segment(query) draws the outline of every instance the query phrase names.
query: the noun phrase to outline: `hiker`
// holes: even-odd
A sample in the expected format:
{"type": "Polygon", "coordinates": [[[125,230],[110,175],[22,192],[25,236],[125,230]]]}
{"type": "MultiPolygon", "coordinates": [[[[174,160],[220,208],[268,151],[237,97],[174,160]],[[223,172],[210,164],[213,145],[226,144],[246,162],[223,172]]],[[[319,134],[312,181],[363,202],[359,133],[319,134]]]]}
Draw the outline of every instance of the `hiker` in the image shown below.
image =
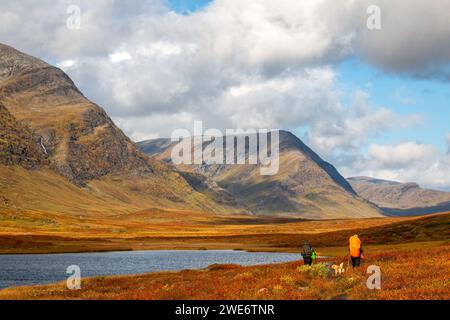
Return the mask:
{"type": "Polygon", "coordinates": [[[311,266],[313,262],[313,261],[317,256],[316,252],[315,251],[310,243],[306,241],[304,241],[304,243],[302,247],[302,251],[301,253],[304,261],[304,265],[308,265],[311,266]]]}
{"type": "Polygon", "coordinates": [[[359,267],[360,266],[363,252],[361,241],[358,235],[354,235],[349,238],[349,253],[352,263],[353,268],[359,267]]]}

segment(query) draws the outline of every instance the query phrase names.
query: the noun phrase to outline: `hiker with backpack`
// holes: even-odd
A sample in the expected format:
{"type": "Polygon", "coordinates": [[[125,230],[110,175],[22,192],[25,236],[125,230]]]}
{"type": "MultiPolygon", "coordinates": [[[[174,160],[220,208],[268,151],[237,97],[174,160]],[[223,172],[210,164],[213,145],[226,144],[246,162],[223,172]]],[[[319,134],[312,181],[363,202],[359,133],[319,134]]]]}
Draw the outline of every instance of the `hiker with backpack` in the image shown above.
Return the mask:
{"type": "Polygon", "coordinates": [[[311,266],[313,262],[317,257],[317,254],[315,250],[309,242],[305,241],[302,247],[302,251],[301,253],[304,261],[304,265],[308,265],[311,266]]]}
{"type": "Polygon", "coordinates": [[[353,235],[353,236],[349,238],[349,253],[351,260],[353,269],[360,266],[363,252],[361,241],[358,235],[353,235]]]}

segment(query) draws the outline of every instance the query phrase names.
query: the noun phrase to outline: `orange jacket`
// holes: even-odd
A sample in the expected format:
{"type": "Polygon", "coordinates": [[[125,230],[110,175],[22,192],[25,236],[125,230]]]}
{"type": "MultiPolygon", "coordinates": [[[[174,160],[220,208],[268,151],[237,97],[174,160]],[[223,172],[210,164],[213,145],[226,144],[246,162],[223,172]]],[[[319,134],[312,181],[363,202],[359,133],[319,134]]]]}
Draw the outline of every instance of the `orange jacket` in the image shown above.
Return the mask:
{"type": "Polygon", "coordinates": [[[360,257],[361,253],[361,241],[358,236],[351,236],[349,240],[349,247],[350,255],[355,258],[360,257]]]}

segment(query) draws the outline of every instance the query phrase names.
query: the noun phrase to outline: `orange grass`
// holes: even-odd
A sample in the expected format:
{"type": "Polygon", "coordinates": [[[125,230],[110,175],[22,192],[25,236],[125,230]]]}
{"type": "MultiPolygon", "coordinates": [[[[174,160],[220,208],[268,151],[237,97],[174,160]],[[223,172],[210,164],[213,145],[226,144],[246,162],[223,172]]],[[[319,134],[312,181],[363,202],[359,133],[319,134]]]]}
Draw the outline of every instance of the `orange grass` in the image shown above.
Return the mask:
{"type": "MultiPolygon", "coordinates": [[[[436,248],[395,249],[384,252],[369,252],[361,268],[349,271],[343,276],[336,277],[331,273],[325,276],[312,275],[307,272],[299,272],[297,269],[303,262],[247,267],[232,265],[215,265],[203,270],[190,270],[178,272],[166,272],[135,276],[107,277],[84,279],[82,283],[82,289],[78,291],[69,291],[63,283],[45,286],[13,288],[0,291],[0,299],[196,299],[286,299],[290,300],[319,299],[450,299],[450,245],[443,245],[436,248]],[[382,290],[368,290],[365,283],[367,279],[366,269],[368,265],[377,265],[381,267],[382,275],[382,290]]],[[[329,259],[326,263],[339,262],[344,258],[329,259]]]]}
{"type": "MultiPolygon", "coordinates": [[[[55,225],[61,229],[57,232],[42,231],[38,230],[11,231],[6,232],[0,220],[0,253],[34,253],[102,251],[166,249],[237,249],[253,251],[271,251],[298,252],[300,243],[305,239],[309,240],[317,247],[326,248],[329,256],[330,247],[338,247],[344,245],[352,234],[357,233],[364,237],[366,244],[400,244],[410,242],[440,241],[450,238],[450,213],[433,215],[422,217],[363,219],[348,220],[308,221],[274,218],[223,217],[191,212],[184,212],[154,209],[127,215],[90,219],[71,220],[63,221],[58,219],[55,225]]],[[[0,217],[4,225],[11,220],[15,226],[24,225],[35,217],[32,213],[24,213],[20,214],[4,212],[0,217]]]]}

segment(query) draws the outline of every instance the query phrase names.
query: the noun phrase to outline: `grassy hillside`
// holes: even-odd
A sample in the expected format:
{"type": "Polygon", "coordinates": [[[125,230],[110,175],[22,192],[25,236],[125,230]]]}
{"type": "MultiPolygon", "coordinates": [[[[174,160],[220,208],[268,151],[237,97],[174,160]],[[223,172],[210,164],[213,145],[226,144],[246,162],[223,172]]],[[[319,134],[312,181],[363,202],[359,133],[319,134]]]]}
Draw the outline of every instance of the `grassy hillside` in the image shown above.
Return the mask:
{"type": "Polygon", "coordinates": [[[114,216],[125,215],[147,208],[165,208],[169,207],[181,210],[187,210],[190,206],[198,211],[227,210],[210,202],[205,196],[188,187],[183,180],[178,179],[178,173],[168,173],[164,176],[168,184],[160,185],[160,177],[137,178],[133,179],[119,175],[109,175],[97,180],[89,182],[86,187],[80,188],[48,168],[44,168],[30,171],[18,166],[0,166],[0,233],[9,232],[28,232],[37,234],[48,232],[63,232],[80,227],[82,231],[84,227],[91,226],[86,232],[96,233],[90,228],[94,229],[97,224],[120,224],[120,220],[114,221],[114,216]],[[98,223],[94,221],[103,221],[98,223]]]}

